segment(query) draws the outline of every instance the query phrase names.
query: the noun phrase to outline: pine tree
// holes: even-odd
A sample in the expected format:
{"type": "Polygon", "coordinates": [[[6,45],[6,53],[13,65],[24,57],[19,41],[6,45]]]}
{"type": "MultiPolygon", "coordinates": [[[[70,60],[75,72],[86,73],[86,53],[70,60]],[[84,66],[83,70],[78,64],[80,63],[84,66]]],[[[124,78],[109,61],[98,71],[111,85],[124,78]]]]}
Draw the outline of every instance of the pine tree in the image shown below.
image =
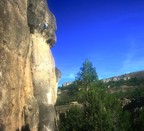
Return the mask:
{"type": "Polygon", "coordinates": [[[83,64],[81,68],[80,67],[80,71],[77,73],[76,80],[77,84],[83,86],[87,88],[90,83],[91,83],[98,80],[98,78],[95,67],[93,67],[92,63],[87,59],[86,59],[83,64]]]}

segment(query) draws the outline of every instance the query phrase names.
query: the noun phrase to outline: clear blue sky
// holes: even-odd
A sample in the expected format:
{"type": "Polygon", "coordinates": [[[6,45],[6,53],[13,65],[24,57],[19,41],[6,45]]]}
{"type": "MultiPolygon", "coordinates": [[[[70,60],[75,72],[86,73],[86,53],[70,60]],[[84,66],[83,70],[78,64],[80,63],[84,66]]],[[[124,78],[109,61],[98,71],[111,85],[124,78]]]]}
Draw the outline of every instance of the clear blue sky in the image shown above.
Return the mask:
{"type": "Polygon", "coordinates": [[[96,68],[99,78],[105,78],[126,73],[140,70],[144,70],[144,7],[144,0],[48,0],[48,6],[55,16],[57,21],[57,42],[55,46],[52,50],[55,59],[56,65],[62,72],[62,77],[60,82],[60,86],[63,82],[72,81],[75,79],[75,76],[82,64],[87,57],[93,64],[96,68]]]}

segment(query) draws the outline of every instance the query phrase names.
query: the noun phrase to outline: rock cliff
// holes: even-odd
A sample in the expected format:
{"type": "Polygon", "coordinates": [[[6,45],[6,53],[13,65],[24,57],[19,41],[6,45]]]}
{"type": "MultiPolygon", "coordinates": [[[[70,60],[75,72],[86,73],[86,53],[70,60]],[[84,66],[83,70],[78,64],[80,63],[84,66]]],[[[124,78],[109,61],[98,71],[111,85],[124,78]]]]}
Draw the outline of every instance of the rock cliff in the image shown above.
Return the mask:
{"type": "Polygon", "coordinates": [[[0,131],[39,131],[49,131],[55,129],[55,113],[54,106],[57,96],[57,88],[58,78],[56,78],[56,74],[58,74],[58,70],[56,70],[54,60],[50,49],[54,44],[56,40],[55,34],[56,26],[55,22],[55,18],[52,14],[47,7],[47,4],[45,0],[1,0],[0,3],[0,131]]]}

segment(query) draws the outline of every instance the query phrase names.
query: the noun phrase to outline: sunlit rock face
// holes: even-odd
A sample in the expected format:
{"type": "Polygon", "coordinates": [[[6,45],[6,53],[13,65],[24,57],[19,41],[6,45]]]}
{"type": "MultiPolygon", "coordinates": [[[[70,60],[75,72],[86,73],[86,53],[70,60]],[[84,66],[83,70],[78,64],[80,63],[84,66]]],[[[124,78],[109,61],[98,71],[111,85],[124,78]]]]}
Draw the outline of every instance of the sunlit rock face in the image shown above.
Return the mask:
{"type": "Polygon", "coordinates": [[[47,8],[46,0],[0,0],[0,64],[0,131],[16,131],[20,130],[43,131],[47,131],[54,130],[55,126],[54,122],[55,116],[54,106],[57,96],[57,86],[58,80],[56,77],[55,63],[50,49],[54,44],[56,40],[55,33],[56,28],[55,19],[51,12],[47,8]]]}
{"type": "Polygon", "coordinates": [[[40,130],[43,130],[48,129],[53,127],[54,121],[52,121],[53,117],[55,114],[53,106],[56,100],[56,87],[57,85],[56,80],[55,69],[54,60],[51,53],[50,48],[45,42],[45,41],[42,37],[38,35],[38,36],[32,34],[31,36],[32,48],[32,67],[34,90],[34,95],[37,100],[39,104],[39,110],[40,110],[39,114],[40,118],[39,120],[40,126],[40,130]],[[49,111],[50,110],[52,111],[49,111]]]}

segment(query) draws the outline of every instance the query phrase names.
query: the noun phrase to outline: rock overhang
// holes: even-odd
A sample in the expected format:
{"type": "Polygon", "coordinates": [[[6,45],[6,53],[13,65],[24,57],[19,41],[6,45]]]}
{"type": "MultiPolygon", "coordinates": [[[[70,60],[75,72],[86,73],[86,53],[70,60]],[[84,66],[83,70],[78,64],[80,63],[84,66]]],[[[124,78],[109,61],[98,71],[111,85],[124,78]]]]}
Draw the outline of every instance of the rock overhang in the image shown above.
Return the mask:
{"type": "Polygon", "coordinates": [[[45,0],[28,0],[27,15],[27,20],[30,31],[30,33],[34,34],[37,33],[44,38],[46,43],[51,47],[53,47],[56,42],[56,37],[55,32],[57,27],[56,26],[56,21],[55,17],[48,8],[48,6],[45,0]]]}

